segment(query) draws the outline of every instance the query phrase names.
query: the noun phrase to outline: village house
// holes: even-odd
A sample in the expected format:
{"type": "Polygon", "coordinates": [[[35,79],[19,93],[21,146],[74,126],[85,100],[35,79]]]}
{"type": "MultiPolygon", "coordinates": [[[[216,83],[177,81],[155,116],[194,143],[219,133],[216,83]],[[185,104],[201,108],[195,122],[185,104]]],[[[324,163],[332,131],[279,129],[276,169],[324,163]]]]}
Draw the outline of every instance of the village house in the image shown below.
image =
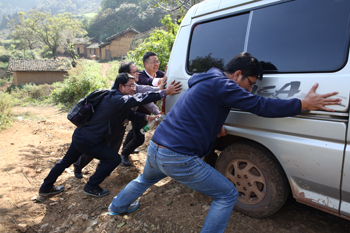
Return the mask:
{"type": "Polygon", "coordinates": [[[94,60],[97,59],[99,59],[101,57],[100,54],[100,50],[99,46],[101,43],[99,42],[97,43],[93,43],[89,45],[85,48],[86,53],[86,57],[94,60]]]}
{"type": "MultiPolygon", "coordinates": [[[[136,30],[131,28],[130,28],[109,37],[103,43],[97,39],[93,38],[90,39],[86,38],[75,38],[72,43],[74,44],[75,52],[80,58],[87,58],[96,60],[101,59],[106,60],[110,60],[115,57],[120,58],[127,55],[134,37],[141,33],[136,30]]],[[[68,52],[61,46],[57,50],[60,54],[65,54],[68,52]]]]}
{"type": "Polygon", "coordinates": [[[19,59],[14,59],[10,58],[9,63],[8,70],[13,72],[13,81],[15,86],[22,84],[29,83],[42,84],[44,83],[51,84],[54,82],[62,81],[66,78],[67,72],[72,67],[69,61],[65,59],[59,60],[41,60],[19,59]]]}
{"type": "Polygon", "coordinates": [[[115,57],[122,58],[120,57],[126,56],[129,49],[134,36],[140,33],[137,30],[130,28],[127,29],[121,32],[106,38],[106,41],[100,45],[99,44],[100,52],[100,59],[109,60],[110,60],[115,57]]]}
{"type": "Polygon", "coordinates": [[[100,57],[100,51],[98,46],[102,43],[97,39],[93,38],[88,39],[86,38],[77,38],[72,42],[74,43],[75,53],[81,58],[90,58],[91,54],[96,55],[96,57],[100,57]]]}

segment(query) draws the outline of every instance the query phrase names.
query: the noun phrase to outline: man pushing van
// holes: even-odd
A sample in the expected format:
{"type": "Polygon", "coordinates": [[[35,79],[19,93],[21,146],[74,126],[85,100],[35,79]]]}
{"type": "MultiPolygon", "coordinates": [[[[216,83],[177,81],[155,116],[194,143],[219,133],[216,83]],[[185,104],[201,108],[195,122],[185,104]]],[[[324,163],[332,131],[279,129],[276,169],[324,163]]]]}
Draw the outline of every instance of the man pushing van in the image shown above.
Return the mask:
{"type": "Polygon", "coordinates": [[[143,172],[140,176],[129,183],[113,200],[109,207],[109,216],[127,212],[132,212],[138,208],[139,204],[137,200],[149,187],[168,176],[190,188],[214,198],[206,218],[201,232],[213,233],[224,232],[234,206],[238,197],[237,189],[228,179],[212,167],[200,159],[210,152],[215,139],[220,132],[229,113],[232,108],[239,109],[264,117],[286,117],[300,114],[301,110],[315,110],[320,109],[328,111],[335,111],[324,106],[327,105],[340,105],[341,98],[326,98],[335,95],[339,92],[334,92],[326,94],[316,94],[317,83],[314,85],[304,99],[292,99],[288,100],[274,99],[269,99],[249,93],[256,81],[262,79],[262,69],[259,61],[248,53],[241,53],[229,61],[222,71],[216,68],[212,68],[207,72],[195,74],[190,78],[188,83],[189,87],[181,96],[157,128],[149,145],[147,159],[143,172]]]}

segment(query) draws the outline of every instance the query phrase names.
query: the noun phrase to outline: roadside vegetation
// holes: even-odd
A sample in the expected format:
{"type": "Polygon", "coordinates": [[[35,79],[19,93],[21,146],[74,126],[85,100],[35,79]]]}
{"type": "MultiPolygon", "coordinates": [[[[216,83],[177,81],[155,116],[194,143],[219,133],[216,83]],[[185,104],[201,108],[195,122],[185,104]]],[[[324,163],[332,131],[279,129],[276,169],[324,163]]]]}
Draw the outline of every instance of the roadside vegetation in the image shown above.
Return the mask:
{"type": "MultiPolygon", "coordinates": [[[[11,109],[13,105],[27,106],[28,105],[42,105],[53,104],[65,110],[69,110],[77,101],[89,93],[97,89],[111,88],[111,83],[118,74],[118,71],[121,61],[111,61],[109,68],[106,73],[107,77],[103,77],[101,65],[100,63],[79,59],[76,66],[68,72],[68,77],[62,82],[57,82],[50,85],[46,84],[40,85],[30,84],[26,84],[15,86],[13,84],[1,93],[1,106],[0,110],[1,114],[0,122],[1,126],[10,123],[11,115],[11,109]]],[[[138,45],[135,50],[129,52],[126,60],[134,62],[141,71],[144,68],[142,62],[142,56],[147,51],[153,51],[157,53],[161,64],[160,69],[164,70],[170,55],[171,49],[178,29],[178,25],[173,23],[169,15],[162,19],[162,23],[168,30],[156,30],[143,42],[138,45]]],[[[8,65],[8,60],[11,56],[11,52],[0,56],[0,64],[8,65]]],[[[6,79],[0,79],[0,87],[10,81],[6,79]]]]}
{"type": "MultiPolygon", "coordinates": [[[[37,85],[32,83],[15,86],[12,84],[4,90],[0,92],[0,131],[11,124],[12,114],[12,107],[16,105],[23,106],[33,105],[37,106],[50,105],[54,105],[61,109],[67,111],[80,99],[89,93],[97,89],[110,88],[111,85],[109,80],[102,75],[101,64],[89,61],[79,61],[76,67],[70,71],[67,78],[62,82],[57,82],[50,85],[48,84],[37,85]]],[[[0,87],[12,81],[9,79],[0,79],[0,87]]]]}
{"type": "Polygon", "coordinates": [[[101,70],[101,64],[89,61],[80,61],[75,68],[69,71],[68,78],[61,82],[54,83],[53,86],[56,88],[51,92],[50,99],[53,103],[60,105],[58,107],[66,108],[70,108],[82,98],[89,93],[95,90],[99,89],[103,89],[110,88],[110,83],[107,78],[103,77],[101,70]]]}
{"type": "Polygon", "coordinates": [[[174,23],[171,18],[170,15],[166,15],[160,22],[165,26],[166,30],[155,29],[153,33],[140,44],[133,51],[129,51],[126,60],[133,61],[137,65],[139,69],[143,69],[144,67],[142,59],[145,52],[151,51],[157,53],[157,56],[160,62],[159,70],[165,71],[166,66],[168,62],[173,44],[181,22],[181,19],[178,23],[174,23]]]}
{"type": "Polygon", "coordinates": [[[12,110],[13,103],[11,94],[5,93],[0,91],[0,131],[5,128],[9,125],[11,124],[12,110]]]}
{"type": "MultiPolygon", "coordinates": [[[[10,125],[12,117],[11,112],[13,106],[44,105],[54,105],[66,111],[68,111],[80,99],[89,93],[97,89],[101,89],[110,88],[112,82],[118,74],[119,65],[122,61],[118,59],[109,62],[109,67],[104,78],[102,71],[102,67],[101,63],[106,61],[95,62],[82,59],[74,60],[76,66],[69,71],[66,79],[62,82],[58,82],[51,84],[36,85],[32,83],[14,86],[10,77],[0,78],[0,131],[10,125]]],[[[140,70],[144,69],[142,60],[143,54],[148,51],[156,52],[161,63],[160,70],[165,70],[176,35],[181,21],[175,22],[171,19],[170,15],[166,15],[160,22],[164,26],[165,30],[156,29],[150,34],[148,38],[138,41],[133,50],[128,53],[126,60],[134,62],[140,70]]],[[[10,58],[19,58],[34,59],[53,58],[57,57],[55,53],[57,44],[48,44],[38,47],[32,47],[32,43],[19,38],[24,34],[34,39],[38,37],[25,33],[29,32],[25,30],[28,25],[35,27],[36,25],[31,24],[30,18],[23,18],[23,12],[20,16],[21,27],[17,27],[15,32],[12,36],[13,39],[5,40],[0,41],[0,68],[7,70],[10,58]]],[[[68,33],[65,37],[74,37],[77,35],[68,33]]],[[[65,19],[71,20],[69,15],[65,15],[65,19]]],[[[36,16],[36,12],[32,11],[31,13],[36,16]]],[[[49,14],[44,17],[52,18],[49,14]]],[[[17,25],[13,23],[13,28],[17,25]]],[[[103,3],[111,2],[108,0],[103,3]]],[[[71,46],[67,43],[66,46],[71,46]]]]}

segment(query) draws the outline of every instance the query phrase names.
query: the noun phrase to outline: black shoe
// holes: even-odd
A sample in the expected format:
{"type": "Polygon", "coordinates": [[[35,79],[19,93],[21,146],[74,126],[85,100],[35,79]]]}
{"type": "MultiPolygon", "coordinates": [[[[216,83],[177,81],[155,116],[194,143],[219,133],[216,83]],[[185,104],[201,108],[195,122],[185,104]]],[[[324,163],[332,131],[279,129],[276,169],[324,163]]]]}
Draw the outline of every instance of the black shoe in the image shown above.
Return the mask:
{"type": "Polygon", "coordinates": [[[48,195],[52,195],[57,194],[63,192],[65,187],[63,186],[59,186],[57,187],[53,186],[50,190],[46,191],[42,190],[39,190],[39,195],[44,196],[48,195]]]}
{"type": "Polygon", "coordinates": [[[95,197],[101,197],[105,196],[109,194],[109,190],[107,189],[103,189],[99,186],[95,186],[94,188],[91,188],[86,185],[85,186],[83,190],[84,193],[95,197]]]}
{"type": "Polygon", "coordinates": [[[138,154],[140,151],[141,150],[135,149],[133,152],[133,154],[138,154]]]}
{"type": "Polygon", "coordinates": [[[81,179],[83,178],[83,174],[82,174],[81,170],[77,169],[74,165],[74,174],[76,178],[81,179]]]}
{"type": "Polygon", "coordinates": [[[131,166],[131,164],[129,160],[128,156],[124,155],[122,155],[122,164],[125,166],[131,166]]]}

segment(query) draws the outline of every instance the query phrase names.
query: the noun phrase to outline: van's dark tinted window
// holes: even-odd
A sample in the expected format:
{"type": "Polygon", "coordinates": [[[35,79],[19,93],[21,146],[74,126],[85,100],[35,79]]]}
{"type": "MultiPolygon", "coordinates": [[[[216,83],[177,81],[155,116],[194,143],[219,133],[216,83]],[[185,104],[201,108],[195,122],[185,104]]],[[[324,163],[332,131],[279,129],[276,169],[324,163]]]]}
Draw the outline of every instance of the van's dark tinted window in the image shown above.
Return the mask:
{"type": "Polygon", "coordinates": [[[216,67],[222,69],[225,64],[231,59],[233,54],[237,54],[243,51],[249,15],[245,14],[234,17],[222,19],[201,24],[195,26],[193,30],[188,61],[188,68],[189,72],[194,73],[202,72],[206,71],[212,67],[216,67]]]}
{"type": "Polygon", "coordinates": [[[342,67],[346,61],[348,50],[349,33],[348,32],[349,25],[350,0],[297,0],[257,10],[253,12],[251,28],[247,47],[247,51],[262,61],[273,63],[274,67],[266,70],[276,69],[280,72],[302,72],[333,71],[342,67]]]}
{"type": "Polygon", "coordinates": [[[345,64],[349,47],[349,32],[350,0],[295,0],[258,9],[251,12],[252,20],[249,33],[247,33],[248,14],[234,16],[203,23],[194,27],[192,35],[188,60],[188,71],[193,73],[205,71],[212,67],[222,68],[231,58],[244,50],[244,45],[250,53],[261,61],[265,62],[264,69],[282,72],[312,72],[333,71],[339,69],[345,64]],[[244,44],[247,35],[248,35],[248,44],[244,44]]]}

